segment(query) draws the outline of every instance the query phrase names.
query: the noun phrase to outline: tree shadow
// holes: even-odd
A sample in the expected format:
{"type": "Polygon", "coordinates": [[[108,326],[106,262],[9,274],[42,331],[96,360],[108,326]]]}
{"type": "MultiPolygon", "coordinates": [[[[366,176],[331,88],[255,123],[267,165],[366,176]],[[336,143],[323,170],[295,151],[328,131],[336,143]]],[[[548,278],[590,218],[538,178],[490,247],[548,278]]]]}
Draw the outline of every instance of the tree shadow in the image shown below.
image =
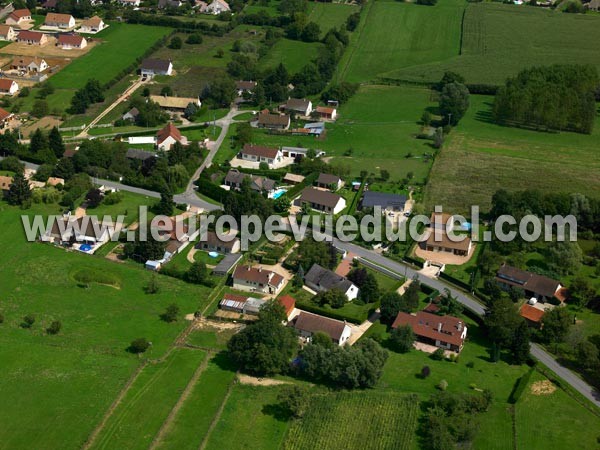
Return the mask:
{"type": "Polygon", "coordinates": [[[263,414],[271,416],[280,422],[287,422],[291,420],[292,416],[288,410],[281,404],[278,403],[274,404],[268,404],[263,406],[262,411],[263,414]]]}

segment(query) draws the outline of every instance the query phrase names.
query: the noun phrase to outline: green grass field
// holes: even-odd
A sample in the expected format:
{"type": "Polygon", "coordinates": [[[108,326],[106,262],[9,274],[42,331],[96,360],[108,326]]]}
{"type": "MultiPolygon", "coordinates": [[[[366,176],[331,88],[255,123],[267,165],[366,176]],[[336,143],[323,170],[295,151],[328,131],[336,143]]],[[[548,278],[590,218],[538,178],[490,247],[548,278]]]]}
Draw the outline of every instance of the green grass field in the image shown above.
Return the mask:
{"type": "MultiPolygon", "coordinates": [[[[596,43],[600,37],[600,15],[558,14],[552,10],[487,2],[485,3],[468,3],[464,20],[462,53],[449,60],[414,66],[388,72],[385,76],[389,77],[414,81],[438,81],[446,70],[456,71],[464,76],[469,83],[502,84],[507,77],[516,75],[523,68],[538,65],[561,63],[593,64],[600,69],[596,43]],[[586,36],[584,40],[580,39],[579,35],[586,36]]],[[[449,27],[452,20],[448,15],[446,20],[449,27]]]]}
{"type": "Polygon", "coordinates": [[[600,418],[583,408],[577,402],[561,389],[556,389],[553,393],[537,395],[530,389],[537,383],[547,381],[540,373],[534,373],[529,386],[525,391],[516,406],[516,431],[518,448],[536,449],[559,448],[565,448],[588,449],[597,448],[600,431],[600,418]]]}
{"type": "Polygon", "coordinates": [[[460,0],[440,0],[436,6],[431,7],[389,0],[368,3],[362,16],[361,23],[351,38],[351,43],[338,68],[337,79],[353,82],[369,82],[381,77],[387,77],[388,73],[404,68],[427,63],[446,60],[458,55],[460,49],[461,17],[467,2],[460,0]]]}
{"type": "Polygon", "coordinates": [[[284,65],[291,74],[297,73],[316,56],[319,48],[323,44],[317,43],[309,43],[286,39],[280,39],[269,51],[265,57],[261,59],[261,66],[264,68],[270,68],[275,67],[281,63],[284,65]]]}
{"type": "MultiPolygon", "coordinates": [[[[3,230],[0,242],[5,256],[0,263],[0,284],[2,291],[0,310],[4,316],[0,337],[0,355],[3,370],[0,374],[0,394],[3,399],[0,409],[0,448],[75,449],[82,445],[141,361],[125,350],[133,339],[144,337],[153,342],[149,357],[160,358],[185,326],[183,319],[169,325],[158,318],[169,304],[176,302],[183,313],[193,312],[207,303],[210,289],[159,276],[160,293],[153,295],[144,294],[144,288],[151,277],[150,273],[128,264],[113,263],[103,258],[62,250],[49,245],[26,242],[20,219],[22,211],[0,202],[0,225],[3,230]],[[74,273],[83,270],[100,273],[117,281],[117,288],[93,283],[86,287],[78,284],[73,277],[74,273]],[[45,328],[54,320],[62,321],[62,331],[56,336],[46,335],[45,328]],[[22,329],[19,325],[26,314],[33,314],[37,319],[31,330],[22,329]]],[[[27,214],[60,214],[61,208],[57,205],[35,205],[27,214]]]]}
{"type": "Polygon", "coordinates": [[[530,188],[548,192],[580,193],[597,197],[600,192],[600,161],[597,157],[597,150],[600,145],[600,117],[596,121],[595,131],[590,135],[565,132],[551,133],[499,126],[490,121],[492,96],[471,96],[469,110],[458,127],[454,129],[442,151],[436,159],[431,172],[430,181],[426,189],[425,201],[427,208],[440,203],[447,211],[468,212],[469,205],[480,205],[484,211],[489,207],[492,195],[497,189],[518,190],[530,188]]]}
{"type": "Polygon", "coordinates": [[[388,170],[391,175],[390,182],[397,182],[412,172],[415,180],[423,180],[429,172],[432,163],[424,161],[423,155],[434,153],[429,141],[415,139],[420,130],[418,123],[425,107],[431,106],[430,91],[424,88],[384,86],[362,86],[357,94],[341,107],[338,122],[327,125],[327,137],[323,140],[318,140],[312,137],[269,135],[261,131],[254,131],[253,140],[258,144],[300,146],[324,150],[328,157],[333,157],[333,163],[350,167],[350,174],[357,177],[363,169],[378,175],[381,168],[388,170]],[[405,158],[411,152],[412,158],[405,158]],[[346,155],[351,148],[351,156],[346,155]]]}
{"type": "Polygon", "coordinates": [[[328,395],[317,395],[313,398],[305,416],[300,420],[293,422],[286,437],[283,448],[287,450],[309,450],[319,448],[326,448],[330,450],[371,449],[412,449],[415,438],[419,407],[416,397],[393,392],[340,392],[328,395]]]}
{"type": "Polygon", "coordinates": [[[147,449],[179,398],[182,392],[207,354],[201,350],[180,348],[173,351],[165,360],[158,363],[151,363],[144,367],[121,402],[112,414],[91,447],[93,449],[113,449],[117,448],[138,449],[147,449]]]}
{"type": "Polygon", "coordinates": [[[345,28],[346,19],[352,14],[359,11],[359,8],[355,5],[339,3],[319,3],[315,2],[309,4],[308,22],[313,22],[319,25],[323,36],[332,28],[345,28]]]}

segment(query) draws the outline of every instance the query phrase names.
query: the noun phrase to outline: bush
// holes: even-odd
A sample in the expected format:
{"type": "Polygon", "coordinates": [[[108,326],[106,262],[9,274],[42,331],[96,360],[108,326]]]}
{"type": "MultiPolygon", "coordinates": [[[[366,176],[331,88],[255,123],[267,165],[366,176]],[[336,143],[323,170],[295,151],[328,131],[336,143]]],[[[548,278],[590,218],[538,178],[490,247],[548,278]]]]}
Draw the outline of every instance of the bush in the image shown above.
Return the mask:
{"type": "Polygon", "coordinates": [[[170,304],[166,309],[164,313],[160,316],[162,320],[169,323],[177,321],[177,318],[180,312],[180,308],[175,304],[170,304]]]}
{"type": "Polygon", "coordinates": [[[445,380],[441,380],[436,387],[442,391],[446,391],[448,387],[448,382],[445,380]]]}
{"type": "Polygon", "coordinates": [[[21,323],[21,327],[24,328],[28,329],[32,327],[36,320],[34,315],[33,315],[30,314],[23,317],[23,322],[21,323]]]}
{"type": "Polygon", "coordinates": [[[195,44],[202,44],[203,40],[202,35],[198,33],[194,33],[190,35],[189,35],[185,42],[188,44],[194,45],[195,44]]]}
{"type": "Polygon", "coordinates": [[[4,316],[1,312],[0,315],[0,324],[4,323],[4,316]]]}
{"type": "Polygon", "coordinates": [[[473,361],[469,361],[466,365],[467,368],[474,368],[474,364],[475,365],[473,361]]]}
{"type": "Polygon", "coordinates": [[[445,358],[444,354],[444,350],[440,348],[439,348],[434,352],[432,353],[430,357],[435,360],[442,360],[445,358]]]}
{"type": "Polygon", "coordinates": [[[431,370],[429,366],[423,366],[423,368],[421,370],[421,378],[425,379],[426,378],[430,376],[431,370]]]}
{"type": "Polygon", "coordinates": [[[278,261],[272,258],[266,257],[262,257],[261,259],[261,263],[267,265],[275,265],[277,262],[278,261]]]}
{"type": "Polygon", "coordinates": [[[130,347],[129,345],[128,351],[135,354],[140,354],[145,352],[150,346],[151,345],[149,341],[145,338],[138,338],[131,342],[130,347]]]}
{"type": "Polygon", "coordinates": [[[54,335],[58,334],[60,331],[62,327],[62,325],[60,321],[53,321],[50,325],[46,330],[47,334],[54,335]]]}

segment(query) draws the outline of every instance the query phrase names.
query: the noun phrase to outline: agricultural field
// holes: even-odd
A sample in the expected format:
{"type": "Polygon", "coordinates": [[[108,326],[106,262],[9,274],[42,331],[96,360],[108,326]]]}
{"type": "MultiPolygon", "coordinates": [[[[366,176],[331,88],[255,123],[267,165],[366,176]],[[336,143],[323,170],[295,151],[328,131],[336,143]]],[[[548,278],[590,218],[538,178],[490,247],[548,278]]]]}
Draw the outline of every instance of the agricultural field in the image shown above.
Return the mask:
{"type": "Polygon", "coordinates": [[[380,78],[386,78],[399,69],[429,63],[447,60],[458,55],[460,50],[461,20],[464,9],[467,3],[462,0],[441,0],[434,6],[425,6],[386,0],[368,3],[357,31],[353,34],[350,45],[340,63],[337,75],[338,80],[353,82],[373,82],[380,78]]]}
{"type": "Polygon", "coordinates": [[[525,448],[534,450],[550,448],[550,442],[552,448],[568,448],[589,449],[597,447],[600,428],[600,416],[591,412],[584,408],[560,388],[558,388],[540,374],[534,373],[529,384],[517,404],[515,413],[517,444],[518,448],[525,448]]]}
{"type": "MultiPolygon", "coordinates": [[[[47,245],[25,241],[20,218],[23,211],[0,202],[0,225],[3,231],[0,241],[4,254],[0,267],[0,283],[2,290],[0,309],[4,317],[0,335],[0,357],[3,369],[0,375],[0,394],[3,400],[0,410],[0,448],[42,448],[53,449],[80,448],[141,362],[137,357],[125,351],[133,339],[145,337],[153,343],[150,353],[152,358],[160,358],[187,324],[182,320],[168,325],[158,317],[170,303],[177,303],[183,315],[201,308],[208,301],[209,289],[166,277],[159,277],[160,292],[153,295],[144,294],[144,289],[152,274],[128,264],[117,264],[102,258],[64,250],[47,245]],[[60,320],[63,328],[58,335],[52,336],[43,331],[54,320],[60,320]],[[81,284],[74,279],[81,274],[102,275],[97,282],[81,284]],[[26,314],[34,314],[36,321],[31,329],[23,329],[19,325],[26,314]]],[[[26,214],[60,214],[63,210],[57,205],[34,205],[26,214]]]]}
{"type": "Polygon", "coordinates": [[[370,449],[413,449],[419,412],[419,404],[417,397],[396,392],[340,392],[329,395],[318,395],[314,396],[306,414],[302,419],[293,422],[287,434],[283,448],[287,450],[308,450],[318,448],[326,448],[331,450],[370,449]]]}
{"type": "Polygon", "coordinates": [[[267,54],[260,62],[262,67],[267,68],[273,68],[282,63],[290,73],[294,74],[298,72],[317,55],[318,50],[323,44],[317,42],[310,43],[286,39],[285,38],[277,41],[271,48],[267,54]]]}
{"type": "MultiPolygon", "coordinates": [[[[468,83],[502,84],[507,77],[516,75],[523,68],[538,65],[547,65],[557,63],[582,64],[592,64],[600,69],[595,42],[600,38],[600,16],[592,14],[558,14],[553,10],[487,2],[482,3],[468,3],[464,19],[461,53],[453,58],[405,68],[388,72],[385,76],[391,78],[423,82],[437,82],[446,70],[451,70],[462,74],[468,83]],[[583,41],[579,36],[587,36],[583,41]]],[[[443,4],[444,0],[437,4],[443,4]]]]}
{"type": "Polygon", "coordinates": [[[378,175],[381,168],[388,170],[392,176],[390,182],[397,182],[405,177],[410,178],[411,173],[414,181],[423,181],[429,172],[431,164],[425,155],[434,153],[430,141],[416,139],[416,135],[420,132],[419,120],[424,109],[432,104],[429,89],[413,87],[376,86],[361,86],[357,94],[340,108],[340,116],[336,123],[327,125],[327,136],[322,140],[310,137],[269,135],[261,131],[254,131],[253,140],[256,144],[299,146],[324,150],[333,163],[349,167],[352,176],[358,176],[363,169],[378,175]]]}
{"type": "Polygon", "coordinates": [[[122,448],[133,449],[147,449],[150,444],[180,397],[182,392],[206,356],[205,352],[195,349],[177,348],[162,361],[148,363],[142,370],[128,390],[125,396],[112,413],[90,448],[99,450],[104,449],[122,448]]]}
{"type": "Polygon", "coordinates": [[[318,24],[324,36],[330,29],[335,28],[345,27],[346,19],[352,14],[359,11],[359,8],[355,5],[339,3],[325,3],[311,2],[309,5],[309,11],[307,21],[318,24]]]}
{"type": "Polygon", "coordinates": [[[596,119],[595,129],[591,135],[566,132],[552,133],[500,126],[491,121],[492,96],[471,96],[469,110],[458,126],[454,129],[442,151],[436,158],[426,190],[425,201],[427,208],[440,203],[447,211],[468,212],[471,205],[480,205],[483,211],[489,209],[492,193],[501,188],[508,190],[538,189],[547,192],[577,192],[596,197],[600,191],[600,160],[596,157],[600,142],[600,118],[596,119]]]}

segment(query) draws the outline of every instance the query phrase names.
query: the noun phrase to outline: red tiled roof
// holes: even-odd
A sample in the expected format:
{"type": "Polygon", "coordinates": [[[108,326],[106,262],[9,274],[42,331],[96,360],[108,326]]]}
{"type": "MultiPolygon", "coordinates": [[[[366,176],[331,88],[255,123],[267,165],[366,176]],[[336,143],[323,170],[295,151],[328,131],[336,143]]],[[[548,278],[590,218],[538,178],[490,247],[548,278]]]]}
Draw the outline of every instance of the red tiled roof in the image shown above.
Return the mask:
{"type": "Polygon", "coordinates": [[[534,307],[528,304],[524,304],[520,310],[520,315],[528,320],[536,323],[540,322],[545,312],[542,310],[534,307]]]}
{"type": "Polygon", "coordinates": [[[14,81],[6,78],[0,78],[0,90],[5,91],[9,91],[14,81]]]}
{"type": "Polygon", "coordinates": [[[251,282],[255,282],[264,285],[270,284],[276,286],[280,284],[283,279],[282,276],[274,272],[257,267],[246,266],[238,266],[235,270],[233,276],[234,280],[237,279],[251,282]]]}
{"type": "Polygon", "coordinates": [[[58,43],[61,45],[69,45],[71,46],[80,47],[85,39],[81,36],[80,35],[68,34],[61,34],[58,38],[58,43]]]}
{"type": "Polygon", "coordinates": [[[44,36],[44,34],[39,32],[24,30],[19,32],[18,37],[19,40],[25,40],[29,41],[40,42],[44,36]]]}
{"type": "Polygon", "coordinates": [[[242,151],[243,154],[254,155],[260,157],[270,158],[272,159],[276,158],[277,154],[279,150],[276,148],[262,146],[258,146],[250,144],[245,144],[242,151]]]}
{"type": "Polygon", "coordinates": [[[461,319],[448,315],[444,316],[440,316],[419,310],[415,315],[400,312],[392,325],[392,329],[402,325],[410,325],[415,335],[431,339],[449,343],[458,347],[462,346],[464,340],[460,338],[465,325],[461,319]]]}
{"type": "Polygon", "coordinates": [[[176,141],[181,142],[182,136],[180,132],[172,123],[168,123],[166,126],[157,133],[157,142],[159,145],[166,140],[169,136],[174,138],[176,141]]]}
{"type": "Polygon", "coordinates": [[[52,13],[48,13],[46,16],[44,24],[45,23],[50,23],[69,24],[70,21],[72,17],[70,14],[52,13]]]}
{"type": "Polygon", "coordinates": [[[30,17],[31,13],[29,9],[17,9],[12,12],[9,17],[14,19],[16,20],[20,19],[24,17],[30,17]]]}
{"type": "Polygon", "coordinates": [[[292,297],[288,295],[285,295],[278,298],[279,303],[285,308],[286,314],[288,317],[295,307],[296,300],[292,297]]]}
{"type": "Polygon", "coordinates": [[[11,116],[12,115],[11,113],[7,111],[2,108],[0,108],[0,121],[4,120],[11,116]]]}
{"type": "Polygon", "coordinates": [[[321,106],[317,106],[316,110],[317,110],[318,113],[325,114],[329,114],[329,115],[333,114],[334,111],[336,111],[336,108],[321,106]]]}

